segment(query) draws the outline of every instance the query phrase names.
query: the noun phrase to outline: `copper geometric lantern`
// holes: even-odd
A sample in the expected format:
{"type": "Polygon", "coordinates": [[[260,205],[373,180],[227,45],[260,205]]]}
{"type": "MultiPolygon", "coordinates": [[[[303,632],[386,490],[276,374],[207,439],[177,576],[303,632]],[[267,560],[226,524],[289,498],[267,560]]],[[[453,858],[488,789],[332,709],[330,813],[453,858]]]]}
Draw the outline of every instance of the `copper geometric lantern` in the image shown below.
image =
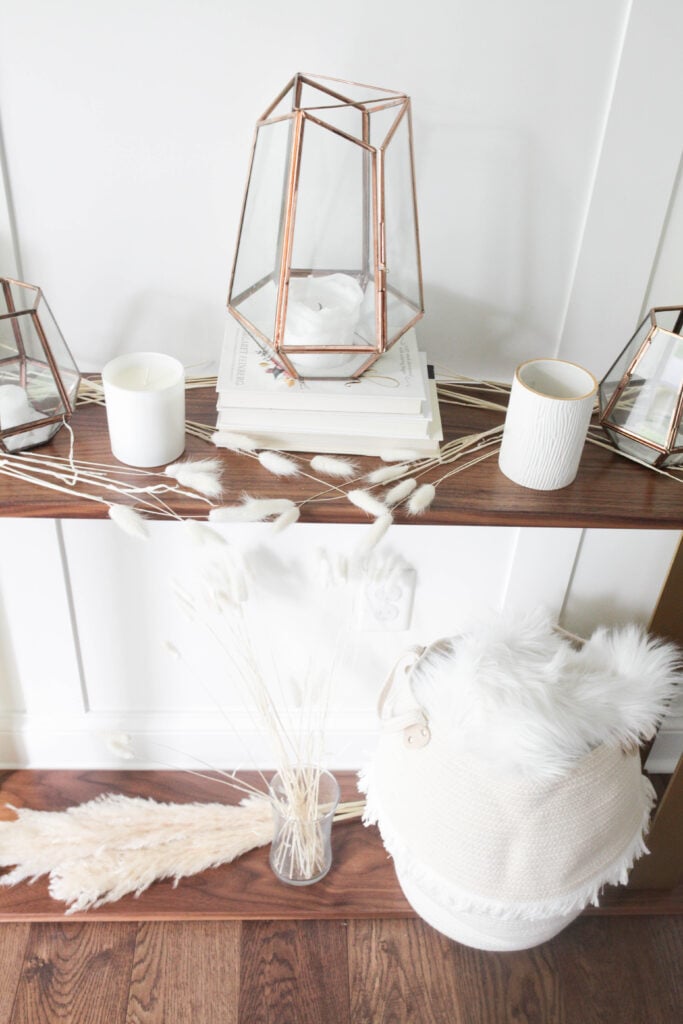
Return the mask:
{"type": "Polygon", "coordinates": [[[298,72],[258,121],[227,305],[244,329],[295,378],[356,378],[424,315],[415,187],[410,101],[403,93],[298,72]]]}
{"type": "Polygon", "coordinates": [[[40,288],[8,278],[0,278],[0,450],[10,453],[43,444],[50,440],[72,413],[80,379],[79,372],[40,288]]]}
{"type": "Polygon", "coordinates": [[[626,454],[657,467],[679,465],[683,462],[683,306],[652,308],[599,386],[600,422],[615,445],[626,454]]]}

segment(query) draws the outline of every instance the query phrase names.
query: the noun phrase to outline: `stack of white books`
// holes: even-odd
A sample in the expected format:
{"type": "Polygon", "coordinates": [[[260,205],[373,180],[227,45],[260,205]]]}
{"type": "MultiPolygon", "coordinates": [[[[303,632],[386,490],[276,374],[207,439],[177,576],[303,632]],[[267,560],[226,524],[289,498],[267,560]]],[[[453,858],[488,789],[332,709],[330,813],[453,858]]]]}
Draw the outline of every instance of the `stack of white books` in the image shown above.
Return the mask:
{"type": "Polygon", "coordinates": [[[437,455],[443,437],[435,384],[430,375],[425,354],[419,351],[414,330],[407,332],[358,379],[320,380],[293,380],[251,337],[233,318],[229,316],[224,340],[217,383],[218,415],[214,441],[217,446],[233,447],[233,434],[247,434],[260,448],[321,453],[378,455],[389,449],[408,449],[425,456],[437,455]]]}

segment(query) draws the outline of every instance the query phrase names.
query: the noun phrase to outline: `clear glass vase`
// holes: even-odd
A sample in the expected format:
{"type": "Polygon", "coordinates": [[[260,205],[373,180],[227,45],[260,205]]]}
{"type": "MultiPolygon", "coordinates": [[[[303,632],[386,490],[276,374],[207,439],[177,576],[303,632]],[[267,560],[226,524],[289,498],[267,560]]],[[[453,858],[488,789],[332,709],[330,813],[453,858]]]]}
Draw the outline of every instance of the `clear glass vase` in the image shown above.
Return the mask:
{"type": "Polygon", "coordinates": [[[275,826],[270,855],[270,865],[276,876],[284,883],[299,886],[315,883],[326,875],[332,864],[331,828],[340,793],[338,783],[332,774],[316,766],[305,765],[292,767],[277,773],[270,782],[269,791],[275,826]]]}

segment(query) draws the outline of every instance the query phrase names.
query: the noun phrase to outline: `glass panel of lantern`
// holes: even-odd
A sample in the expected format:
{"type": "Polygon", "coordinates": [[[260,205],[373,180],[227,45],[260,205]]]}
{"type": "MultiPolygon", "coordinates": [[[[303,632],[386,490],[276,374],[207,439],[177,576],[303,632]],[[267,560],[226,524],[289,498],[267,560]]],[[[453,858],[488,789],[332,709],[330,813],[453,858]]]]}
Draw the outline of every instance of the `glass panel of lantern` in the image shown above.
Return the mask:
{"type": "Polygon", "coordinates": [[[50,440],[73,411],[80,378],[79,372],[40,288],[7,278],[0,278],[0,449],[11,452],[37,446],[50,440]]]}
{"type": "Polygon", "coordinates": [[[668,466],[683,463],[683,342],[683,307],[653,308],[600,384],[600,422],[616,446],[625,453],[651,465],[668,466]]]}

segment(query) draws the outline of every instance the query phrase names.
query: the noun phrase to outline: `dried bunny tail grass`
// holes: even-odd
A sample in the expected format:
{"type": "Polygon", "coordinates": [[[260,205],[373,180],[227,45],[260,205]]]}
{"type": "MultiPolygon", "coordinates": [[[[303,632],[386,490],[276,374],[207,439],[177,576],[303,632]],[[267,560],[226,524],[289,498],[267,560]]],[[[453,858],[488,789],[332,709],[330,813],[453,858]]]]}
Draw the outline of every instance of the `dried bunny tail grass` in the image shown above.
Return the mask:
{"type": "Polygon", "coordinates": [[[409,462],[419,461],[425,458],[423,454],[414,450],[406,449],[387,449],[379,454],[380,459],[385,462],[409,462]]]}
{"type": "Polygon", "coordinates": [[[149,535],[148,528],[145,518],[137,510],[132,507],[119,504],[110,504],[108,511],[108,516],[122,530],[136,539],[147,540],[149,535]]]}
{"type": "Polygon", "coordinates": [[[208,497],[218,497],[222,492],[222,486],[220,478],[222,469],[220,459],[202,459],[200,460],[179,462],[167,466],[164,471],[165,475],[177,480],[183,486],[194,490],[208,497]]]}
{"type": "Polygon", "coordinates": [[[196,520],[188,519],[183,521],[184,528],[190,540],[200,546],[205,545],[223,547],[227,546],[227,542],[224,537],[215,530],[204,523],[196,520]]]}
{"type": "Polygon", "coordinates": [[[436,492],[435,487],[431,484],[423,484],[415,490],[407,503],[407,510],[410,515],[419,515],[429,507],[435,496],[436,492]]]}
{"type": "Polygon", "coordinates": [[[122,760],[134,760],[135,754],[132,748],[132,738],[129,733],[121,732],[116,733],[110,733],[105,735],[105,740],[106,746],[110,753],[122,760]]]}
{"type": "Polygon", "coordinates": [[[417,487],[417,483],[416,479],[411,477],[401,481],[387,491],[384,497],[385,504],[390,507],[393,507],[401,502],[413,493],[417,487]]]}
{"type": "Polygon", "coordinates": [[[258,460],[264,468],[275,475],[289,477],[299,475],[300,471],[299,467],[293,459],[280,453],[275,451],[266,450],[259,453],[258,460]]]}
{"type": "Polygon", "coordinates": [[[347,492],[347,498],[355,505],[372,516],[379,517],[383,515],[387,512],[387,508],[383,501],[376,497],[366,490],[362,489],[355,489],[347,492]]]}
{"type": "Polygon", "coordinates": [[[241,451],[252,452],[258,449],[259,445],[255,440],[248,436],[240,433],[220,431],[214,433],[213,439],[220,447],[239,452],[241,451]]]}
{"type": "Polygon", "coordinates": [[[321,455],[316,455],[310,461],[310,465],[313,470],[322,474],[343,479],[350,479],[357,471],[357,464],[352,460],[335,456],[321,455]]]}
{"type": "Polygon", "coordinates": [[[211,510],[208,517],[210,522],[257,522],[279,514],[295,507],[295,503],[289,499],[256,499],[245,495],[240,505],[219,507],[211,510]]]}
{"type": "Polygon", "coordinates": [[[317,562],[317,578],[321,586],[325,588],[332,588],[348,583],[349,577],[349,566],[347,558],[339,553],[333,553],[323,548],[316,548],[317,562]]]}
{"type": "Polygon", "coordinates": [[[366,479],[370,485],[381,485],[393,481],[402,475],[408,468],[406,464],[402,463],[403,464],[385,466],[375,470],[366,475],[366,479]]]}
{"type": "Polygon", "coordinates": [[[386,512],[375,519],[374,523],[364,531],[363,537],[355,549],[355,554],[357,558],[362,558],[369,554],[376,546],[385,534],[393,522],[393,517],[390,512],[386,512]]]}
{"type": "Polygon", "coordinates": [[[300,516],[300,511],[298,507],[294,507],[288,509],[281,513],[273,522],[271,528],[273,532],[281,532],[298,520],[300,516]]]}

